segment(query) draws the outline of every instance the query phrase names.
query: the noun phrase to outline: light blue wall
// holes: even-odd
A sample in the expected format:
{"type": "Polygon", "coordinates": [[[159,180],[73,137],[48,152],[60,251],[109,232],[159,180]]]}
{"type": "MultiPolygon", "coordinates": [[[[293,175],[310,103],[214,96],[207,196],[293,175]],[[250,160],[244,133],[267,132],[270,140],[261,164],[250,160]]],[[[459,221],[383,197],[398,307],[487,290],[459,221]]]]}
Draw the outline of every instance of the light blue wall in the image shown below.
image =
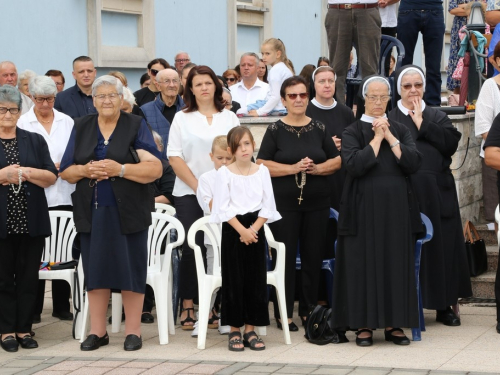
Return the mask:
{"type": "Polygon", "coordinates": [[[226,1],[188,0],[156,0],[155,4],[156,46],[157,57],[163,57],[173,66],[175,53],[181,50],[188,52],[192,62],[210,66],[220,76],[227,68],[227,8],[226,1]]]}
{"type": "Polygon", "coordinates": [[[107,12],[103,11],[101,14],[102,24],[102,44],[108,46],[117,46],[138,47],[138,21],[139,17],[137,15],[129,14],[122,14],[115,12],[107,12]]]}
{"type": "Polygon", "coordinates": [[[321,55],[321,33],[323,29],[324,20],[321,14],[322,0],[273,0],[273,36],[282,40],[285,45],[288,57],[294,65],[297,75],[305,64],[312,64],[316,65],[318,59],[321,55]]]}

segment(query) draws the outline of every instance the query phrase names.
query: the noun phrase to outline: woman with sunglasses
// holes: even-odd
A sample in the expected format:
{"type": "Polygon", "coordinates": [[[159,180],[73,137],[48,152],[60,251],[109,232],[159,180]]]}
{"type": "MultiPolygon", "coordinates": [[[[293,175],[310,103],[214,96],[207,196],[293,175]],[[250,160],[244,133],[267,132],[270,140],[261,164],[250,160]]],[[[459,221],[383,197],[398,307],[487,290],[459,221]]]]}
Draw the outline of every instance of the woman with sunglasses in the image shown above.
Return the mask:
{"type": "Polygon", "coordinates": [[[401,97],[397,107],[390,112],[389,119],[399,122],[408,128],[416,145],[422,156],[422,167],[410,178],[420,205],[420,210],[431,219],[434,229],[433,240],[425,244],[422,252],[420,278],[424,308],[437,311],[436,320],[448,326],[460,326],[460,319],[449,306],[457,304],[458,298],[468,297],[472,294],[457,194],[454,178],[450,169],[452,155],[456,152],[461,136],[445,113],[437,109],[427,106],[422,99],[425,91],[425,76],[420,67],[408,65],[401,68],[396,72],[397,90],[401,97]]]}
{"type": "Polygon", "coordinates": [[[278,328],[282,328],[282,324],[288,324],[291,331],[298,331],[298,327],[292,322],[295,291],[295,271],[297,247],[300,241],[302,277],[299,306],[299,315],[304,322],[312,305],[316,305],[318,300],[318,289],[327,231],[330,203],[330,193],[327,176],[341,168],[339,152],[332,138],[323,124],[306,116],[309,94],[305,79],[297,75],[283,81],[280,92],[281,100],[287,111],[287,115],[269,126],[263,138],[256,162],[265,165],[270,171],[277,208],[283,219],[269,225],[276,240],[286,245],[285,287],[288,321],[278,315],[278,309],[275,308],[278,328]]]}
{"type": "Polygon", "coordinates": [[[225,71],[222,76],[224,77],[228,85],[228,87],[230,87],[240,81],[240,76],[237,71],[232,69],[229,69],[225,71]]]}
{"type": "Polygon", "coordinates": [[[147,72],[150,78],[150,82],[149,85],[134,92],[134,96],[136,100],[137,106],[140,107],[145,104],[154,101],[159,92],[159,90],[156,84],[156,76],[159,71],[169,68],[171,68],[170,64],[163,58],[155,58],[154,60],[150,61],[147,67],[148,71],[147,72]]]}

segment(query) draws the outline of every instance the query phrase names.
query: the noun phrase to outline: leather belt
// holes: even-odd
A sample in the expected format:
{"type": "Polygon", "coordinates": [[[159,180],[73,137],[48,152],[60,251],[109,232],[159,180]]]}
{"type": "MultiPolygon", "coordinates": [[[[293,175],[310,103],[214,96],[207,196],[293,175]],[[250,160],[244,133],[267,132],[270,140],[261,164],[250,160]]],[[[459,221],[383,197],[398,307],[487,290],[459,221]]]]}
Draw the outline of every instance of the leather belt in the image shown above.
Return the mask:
{"type": "Polygon", "coordinates": [[[328,9],[348,9],[346,10],[355,9],[368,9],[378,7],[378,3],[370,3],[368,4],[328,4],[328,9]]]}

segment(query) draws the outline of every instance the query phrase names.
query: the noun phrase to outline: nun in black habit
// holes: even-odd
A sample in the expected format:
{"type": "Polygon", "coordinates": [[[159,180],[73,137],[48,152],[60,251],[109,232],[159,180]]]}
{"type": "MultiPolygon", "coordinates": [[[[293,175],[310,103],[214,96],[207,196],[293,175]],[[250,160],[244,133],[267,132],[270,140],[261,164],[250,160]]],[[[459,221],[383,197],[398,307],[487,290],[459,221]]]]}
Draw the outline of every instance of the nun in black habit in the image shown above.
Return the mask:
{"type": "Polygon", "coordinates": [[[418,327],[417,297],[414,270],[414,249],[416,234],[422,231],[418,205],[413,196],[408,176],[417,171],[421,162],[421,157],[407,128],[401,124],[387,119],[385,112],[391,94],[388,80],[378,76],[369,76],[362,81],[360,93],[365,100],[365,112],[361,118],[346,128],[342,136],[341,158],[347,174],[340,205],[338,239],[333,294],[332,326],[340,328],[358,328],[356,342],[360,347],[373,345],[372,330],[376,328],[385,328],[385,339],[399,345],[411,344],[400,327],[418,327]]]}
{"type": "Polygon", "coordinates": [[[472,293],[456,188],[454,178],[450,169],[452,155],[456,152],[461,135],[444,112],[426,105],[422,99],[425,91],[425,77],[422,69],[414,65],[406,65],[396,72],[396,87],[401,98],[394,109],[389,114],[389,118],[406,126],[422,156],[422,164],[419,170],[410,178],[420,205],[420,209],[433,223],[434,235],[432,240],[424,245],[422,251],[420,276],[423,304],[423,308],[437,310],[436,320],[448,326],[460,326],[460,319],[449,306],[457,304],[458,298],[469,297],[472,293]]]}

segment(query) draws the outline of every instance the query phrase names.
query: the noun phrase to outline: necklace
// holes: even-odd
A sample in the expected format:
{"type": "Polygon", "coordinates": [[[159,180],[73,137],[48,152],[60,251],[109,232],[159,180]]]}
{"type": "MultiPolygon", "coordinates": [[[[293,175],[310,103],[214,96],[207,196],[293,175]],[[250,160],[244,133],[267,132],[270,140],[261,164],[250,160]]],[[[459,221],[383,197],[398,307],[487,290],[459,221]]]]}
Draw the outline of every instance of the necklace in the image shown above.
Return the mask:
{"type": "Polygon", "coordinates": [[[6,143],[2,140],[0,138],[0,141],[2,144],[4,148],[5,149],[9,149],[14,146],[17,142],[17,138],[13,138],[11,141],[11,142],[6,143]]]}
{"type": "Polygon", "coordinates": [[[18,171],[18,184],[17,189],[14,184],[10,184],[15,195],[18,195],[22,187],[22,169],[19,168],[18,171]]]}
{"type": "Polygon", "coordinates": [[[36,116],[39,121],[46,124],[49,123],[50,123],[54,120],[53,119],[47,120],[43,120],[37,116],[36,116]]]}
{"type": "Polygon", "coordinates": [[[244,176],[248,176],[250,171],[252,167],[252,163],[251,163],[247,173],[246,175],[243,174],[237,164],[235,162],[235,165],[240,173],[240,174],[244,176]]]}
{"type": "Polygon", "coordinates": [[[295,181],[298,188],[301,189],[300,196],[298,199],[300,205],[303,199],[302,197],[303,189],[306,183],[306,173],[307,172],[303,171],[301,173],[301,181],[299,185],[298,178],[298,174],[295,174],[295,181]]]}
{"type": "Polygon", "coordinates": [[[298,138],[300,138],[300,134],[301,134],[305,127],[306,126],[302,126],[300,130],[301,131],[298,131],[292,126],[289,127],[296,133],[298,138]]]}

